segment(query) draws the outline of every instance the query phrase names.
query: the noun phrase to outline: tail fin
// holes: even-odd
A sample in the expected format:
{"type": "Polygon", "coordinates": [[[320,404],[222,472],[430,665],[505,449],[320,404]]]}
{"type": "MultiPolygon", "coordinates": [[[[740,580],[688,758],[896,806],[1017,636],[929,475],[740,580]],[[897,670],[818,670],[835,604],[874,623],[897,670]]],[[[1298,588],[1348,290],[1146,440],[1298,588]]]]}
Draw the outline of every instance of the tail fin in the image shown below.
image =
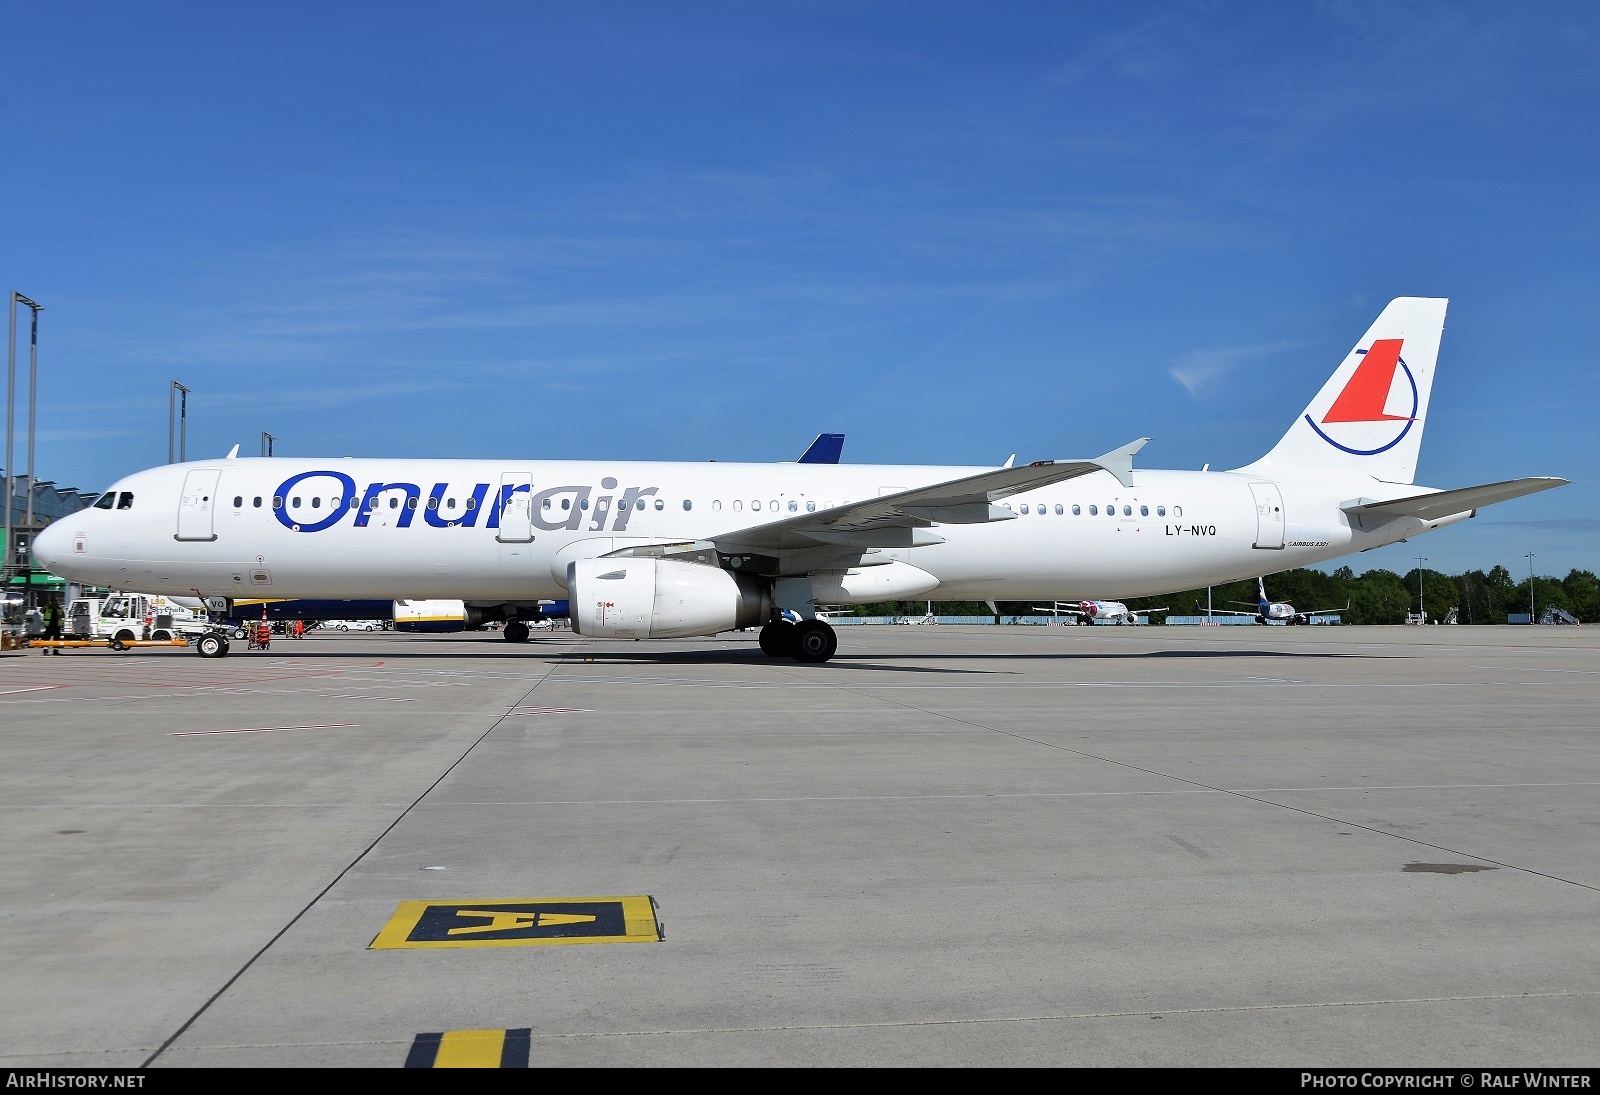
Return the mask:
{"type": "Polygon", "coordinates": [[[1413,483],[1448,300],[1443,298],[1404,297],[1393,299],[1270,453],[1239,471],[1269,476],[1291,471],[1324,471],[1333,475],[1348,473],[1393,483],[1413,483]]]}

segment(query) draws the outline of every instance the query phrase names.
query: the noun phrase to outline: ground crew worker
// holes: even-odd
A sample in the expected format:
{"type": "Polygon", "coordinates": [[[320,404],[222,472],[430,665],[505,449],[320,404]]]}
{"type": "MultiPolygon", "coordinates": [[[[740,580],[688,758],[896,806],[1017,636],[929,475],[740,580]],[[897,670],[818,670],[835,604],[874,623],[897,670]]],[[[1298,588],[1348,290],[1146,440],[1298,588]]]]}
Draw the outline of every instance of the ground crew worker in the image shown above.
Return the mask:
{"type": "Polygon", "coordinates": [[[293,625],[293,634],[295,638],[303,638],[304,634],[304,621],[296,619],[293,625]]]}
{"type": "MultiPolygon", "coordinates": [[[[42,639],[60,641],[64,638],[62,634],[63,624],[63,612],[58,602],[49,599],[43,607],[43,620],[44,628],[42,634],[42,639]]],[[[45,648],[47,653],[59,656],[62,652],[60,647],[45,648]]]]}

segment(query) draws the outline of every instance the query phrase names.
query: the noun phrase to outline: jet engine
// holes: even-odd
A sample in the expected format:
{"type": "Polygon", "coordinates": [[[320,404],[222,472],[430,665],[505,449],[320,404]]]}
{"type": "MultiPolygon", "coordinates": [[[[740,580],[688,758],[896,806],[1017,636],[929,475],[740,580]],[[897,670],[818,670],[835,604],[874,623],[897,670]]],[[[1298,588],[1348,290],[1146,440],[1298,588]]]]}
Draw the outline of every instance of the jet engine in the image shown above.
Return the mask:
{"type": "Polygon", "coordinates": [[[602,557],[576,560],[568,565],[567,576],[573,630],[584,637],[666,638],[708,635],[769,622],[773,613],[770,587],[760,579],[705,564],[655,557],[602,557]]]}

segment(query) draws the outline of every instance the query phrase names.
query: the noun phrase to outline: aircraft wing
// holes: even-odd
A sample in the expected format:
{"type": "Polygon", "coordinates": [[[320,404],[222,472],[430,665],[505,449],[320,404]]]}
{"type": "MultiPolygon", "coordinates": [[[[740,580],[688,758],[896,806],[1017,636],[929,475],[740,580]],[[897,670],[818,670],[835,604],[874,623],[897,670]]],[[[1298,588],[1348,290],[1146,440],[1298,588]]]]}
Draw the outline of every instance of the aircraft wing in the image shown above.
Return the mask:
{"type": "Polygon", "coordinates": [[[1351,515],[1368,515],[1380,518],[1408,516],[1428,520],[1440,518],[1568,484],[1566,479],[1546,477],[1533,477],[1496,483],[1416,495],[1385,501],[1374,501],[1362,498],[1343,503],[1340,508],[1351,515]]]}
{"type": "Polygon", "coordinates": [[[898,546],[942,542],[932,533],[913,538],[911,532],[938,523],[971,524],[1013,519],[1015,513],[993,503],[1007,497],[1104,470],[1112,473],[1126,486],[1131,486],[1132,457],[1149,440],[1145,437],[1090,460],[1042,461],[1019,467],[1001,468],[751,527],[732,530],[708,538],[723,552],[767,552],[830,545],[858,548],[898,546]]]}

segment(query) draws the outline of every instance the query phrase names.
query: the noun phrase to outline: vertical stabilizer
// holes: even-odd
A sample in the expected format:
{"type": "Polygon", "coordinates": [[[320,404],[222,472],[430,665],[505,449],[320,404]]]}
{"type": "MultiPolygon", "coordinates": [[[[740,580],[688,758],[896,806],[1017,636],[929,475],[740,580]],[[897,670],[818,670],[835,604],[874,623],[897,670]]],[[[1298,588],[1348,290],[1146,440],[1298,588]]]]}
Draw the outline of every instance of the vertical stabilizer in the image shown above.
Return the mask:
{"type": "Polygon", "coordinates": [[[1239,471],[1275,477],[1290,473],[1322,472],[1334,477],[1346,473],[1393,483],[1413,483],[1448,300],[1441,298],[1404,297],[1392,300],[1275,447],[1265,457],[1239,471]]]}

